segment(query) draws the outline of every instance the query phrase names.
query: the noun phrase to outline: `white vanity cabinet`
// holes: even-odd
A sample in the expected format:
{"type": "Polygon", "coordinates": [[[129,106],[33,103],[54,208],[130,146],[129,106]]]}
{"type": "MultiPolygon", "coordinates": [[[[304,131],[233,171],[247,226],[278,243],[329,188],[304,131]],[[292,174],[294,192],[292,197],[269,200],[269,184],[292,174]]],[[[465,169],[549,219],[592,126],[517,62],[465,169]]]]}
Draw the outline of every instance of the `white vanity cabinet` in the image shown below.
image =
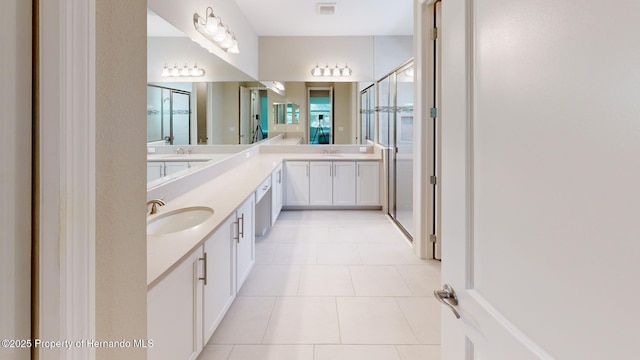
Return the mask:
{"type": "Polygon", "coordinates": [[[333,195],[332,188],[333,190],[332,173],[332,163],[325,161],[313,161],[309,163],[309,205],[316,206],[327,206],[333,204],[333,195]]]}
{"type": "Polygon", "coordinates": [[[255,198],[253,192],[246,201],[236,210],[236,232],[235,236],[236,248],[236,291],[239,291],[246,278],[251,270],[255,262],[255,236],[254,232],[255,226],[255,198]]]}
{"type": "Polygon", "coordinates": [[[285,205],[293,206],[302,205],[309,205],[309,196],[310,192],[309,185],[309,161],[286,161],[285,166],[286,181],[285,188],[285,205]]]}
{"type": "Polygon", "coordinates": [[[196,359],[203,347],[202,328],[202,302],[203,280],[199,280],[204,277],[203,271],[204,257],[201,247],[185,259],[164,278],[147,293],[147,306],[148,338],[154,340],[154,346],[148,349],[148,358],[156,360],[196,359]]]}
{"type": "Polygon", "coordinates": [[[314,207],[365,207],[380,206],[379,169],[379,163],[374,161],[287,161],[286,167],[285,205],[295,207],[305,206],[314,207]]]}
{"type": "Polygon", "coordinates": [[[204,331],[203,336],[203,342],[206,343],[210,338],[226,313],[234,299],[236,294],[234,285],[235,281],[234,277],[235,271],[234,251],[235,241],[233,238],[236,230],[236,217],[233,213],[205,242],[203,247],[206,258],[206,265],[203,271],[206,273],[206,284],[204,284],[203,297],[203,327],[204,331]]]}
{"type": "Polygon", "coordinates": [[[147,162],[147,182],[153,181],[160,178],[164,176],[164,162],[157,162],[153,161],[155,162],[147,162]]]}
{"type": "Polygon", "coordinates": [[[351,206],[356,205],[356,162],[332,162],[332,172],[331,170],[333,190],[332,188],[333,200],[333,205],[344,206],[351,206]]]}
{"type": "Polygon", "coordinates": [[[326,161],[310,161],[310,200],[309,205],[314,206],[352,206],[356,204],[356,163],[351,161],[328,162],[326,161]]]}
{"type": "Polygon", "coordinates": [[[204,161],[147,161],[147,182],[148,182],[167,176],[171,175],[176,173],[190,168],[202,163],[204,161]]]}
{"type": "Polygon", "coordinates": [[[274,225],[280,213],[283,206],[283,192],[284,190],[283,167],[281,163],[274,171],[271,176],[271,180],[272,185],[271,190],[272,191],[271,198],[271,225],[274,225]]]}
{"type": "Polygon", "coordinates": [[[362,161],[356,163],[357,168],[356,171],[356,204],[360,206],[380,206],[380,176],[379,163],[375,161],[362,161]]]}
{"type": "Polygon", "coordinates": [[[189,168],[190,166],[189,162],[183,161],[169,161],[165,162],[165,176],[170,175],[189,168]]]}
{"type": "Polygon", "coordinates": [[[252,268],[255,261],[254,215],[255,207],[255,194],[251,193],[247,200],[220,225],[205,241],[147,292],[147,322],[149,338],[154,340],[154,346],[148,349],[148,358],[156,360],[195,360],[216,329],[231,305],[236,295],[252,268]]]}

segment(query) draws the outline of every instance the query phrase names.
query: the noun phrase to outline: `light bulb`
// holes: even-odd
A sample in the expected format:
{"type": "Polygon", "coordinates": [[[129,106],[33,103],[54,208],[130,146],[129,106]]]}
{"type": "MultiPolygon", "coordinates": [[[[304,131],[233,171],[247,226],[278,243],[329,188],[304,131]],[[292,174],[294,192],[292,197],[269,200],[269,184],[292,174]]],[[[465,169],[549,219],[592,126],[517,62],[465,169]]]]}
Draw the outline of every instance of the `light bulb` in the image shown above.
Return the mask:
{"type": "Polygon", "coordinates": [[[352,75],[352,70],[346,65],[345,64],[345,68],[342,69],[342,76],[343,76],[347,77],[352,75]]]}
{"type": "Polygon", "coordinates": [[[223,48],[228,49],[233,45],[233,37],[228,31],[225,35],[225,38],[222,40],[221,45],[223,48]]]}
{"type": "Polygon", "coordinates": [[[165,77],[169,77],[171,75],[169,70],[166,64],[165,64],[163,69],[162,72],[161,76],[165,77]]]}
{"type": "Polygon", "coordinates": [[[171,70],[171,76],[178,77],[180,74],[180,72],[177,66],[177,64],[175,64],[173,68],[171,70]]]}
{"type": "Polygon", "coordinates": [[[193,76],[201,76],[200,71],[200,70],[197,65],[197,62],[192,69],[190,71],[190,75],[193,76]]]}
{"type": "Polygon", "coordinates": [[[319,68],[318,63],[315,68],[312,69],[311,74],[316,77],[321,76],[322,74],[322,69],[319,68]]]}
{"type": "Polygon", "coordinates": [[[332,76],[337,77],[341,76],[341,70],[338,66],[337,63],[336,65],[332,72],[332,76]]]}
{"type": "Polygon", "coordinates": [[[323,68],[322,76],[331,76],[332,72],[328,65],[328,63],[324,69],[323,68]]]}
{"type": "Polygon", "coordinates": [[[228,50],[228,52],[233,53],[239,53],[239,49],[237,40],[236,40],[234,36],[231,47],[228,50]]]}
{"type": "Polygon", "coordinates": [[[217,34],[218,28],[218,26],[221,22],[219,18],[214,16],[213,14],[212,14],[208,16],[205,28],[207,31],[213,35],[217,34]]]}
{"type": "Polygon", "coordinates": [[[218,31],[214,36],[214,40],[220,43],[225,40],[227,30],[226,29],[222,24],[219,24],[218,27],[218,31]]]}
{"type": "Polygon", "coordinates": [[[184,67],[180,70],[180,76],[190,76],[190,71],[186,63],[185,63],[184,67]]]}

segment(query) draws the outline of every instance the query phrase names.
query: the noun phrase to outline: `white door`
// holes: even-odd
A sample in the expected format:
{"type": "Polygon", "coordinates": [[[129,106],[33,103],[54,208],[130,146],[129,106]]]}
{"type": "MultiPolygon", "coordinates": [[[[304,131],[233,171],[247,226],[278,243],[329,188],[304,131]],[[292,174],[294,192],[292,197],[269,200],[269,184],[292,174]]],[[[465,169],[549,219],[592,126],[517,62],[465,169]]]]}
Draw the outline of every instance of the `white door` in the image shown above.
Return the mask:
{"type": "Polygon", "coordinates": [[[347,162],[341,161],[339,162],[333,162],[333,167],[332,171],[333,179],[333,205],[352,206],[356,204],[356,166],[355,162],[347,162]]]}
{"type": "Polygon", "coordinates": [[[202,248],[198,248],[183,261],[164,278],[147,292],[147,324],[149,339],[154,340],[154,346],[148,348],[148,358],[163,360],[195,360],[203,347],[202,334],[202,295],[203,283],[201,279],[203,272],[202,264],[204,259],[202,248]]]}
{"type": "Polygon", "coordinates": [[[240,99],[239,122],[240,135],[239,144],[251,144],[252,140],[251,131],[252,133],[251,124],[251,103],[250,90],[245,87],[240,87],[240,99]]]}
{"type": "Polygon", "coordinates": [[[309,162],[310,184],[309,188],[310,193],[309,198],[309,204],[315,206],[329,206],[333,204],[333,199],[332,191],[333,193],[332,178],[332,162],[318,161],[309,162]]]}
{"type": "Polygon", "coordinates": [[[458,295],[460,320],[446,307],[442,306],[442,359],[638,359],[640,312],[635,308],[640,302],[640,165],[640,66],[640,44],[634,36],[640,22],[640,3],[631,1],[605,5],[598,1],[442,0],[442,179],[442,282],[450,284],[458,295]]]}
{"type": "Polygon", "coordinates": [[[233,276],[234,272],[233,266],[235,263],[232,258],[233,254],[233,235],[235,232],[235,216],[232,215],[204,242],[204,251],[207,265],[202,271],[206,270],[206,282],[203,287],[203,344],[207,343],[221,321],[236,296],[233,286],[234,282],[233,276]]]}
{"type": "Polygon", "coordinates": [[[255,244],[254,227],[255,199],[253,193],[236,211],[238,226],[237,224],[236,243],[236,291],[239,291],[244,281],[253,267],[255,260],[255,244]]]}
{"type": "Polygon", "coordinates": [[[358,162],[356,175],[357,179],[357,205],[372,206],[376,206],[380,205],[380,177],[379,162],[375,161],[368,161],[366,162],[358,162]]]}
{"type": "Polygon", "coordinates": [[[285,190],[285,204],[290,206],[305,205],[309,205],[309,161],[286,161],[285,166],[286,183],[285,190]]]}
{"type": "Polygon", "coordinates": [[[275,223],[281,211],[283,204],[283,168],[281,164],[272,174],[272,196],[271,223],[272,227],[275,223]]]}

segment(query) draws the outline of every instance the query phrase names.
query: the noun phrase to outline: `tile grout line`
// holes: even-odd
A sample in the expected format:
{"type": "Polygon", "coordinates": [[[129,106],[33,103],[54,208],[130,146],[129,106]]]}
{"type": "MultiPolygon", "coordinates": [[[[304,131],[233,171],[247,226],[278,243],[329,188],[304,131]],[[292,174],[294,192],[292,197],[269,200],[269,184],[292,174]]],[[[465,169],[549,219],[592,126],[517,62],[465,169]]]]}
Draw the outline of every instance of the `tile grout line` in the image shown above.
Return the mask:
{"type": "Polygon", "coordinates": [[[415,344],[420,345],[422,344],[420,340],[416,334],[416,332],[411,324],[407,318],[407,316],[400,305],[398,301],[398,297],[393,297],[394,301],[396,304],[401,313],[403,318],[407,324],[409,328],[417,343],[415,344]]]}
{"type": "Polygon", "coordinates": [[[273,313],[275,309],[276,304],[278,300],[278,296],[274,297],[274,298],[270,313],[269,312],[269,317],[263,333],[262,337],[260,341],[260,344],[264,344],[264,340],[266,336],[267,331],[269,327],[273,313]]]}
{"type": "Polygon", "coordinates": [[[338,303],[338,296],[334,297],[334,301],[336,310],[336,315],[338,323],[338,333],[340,341],[339,344],[342,345],[343,343],[342,335],[341,330],[340,316],[339,312],[338,303]]]}

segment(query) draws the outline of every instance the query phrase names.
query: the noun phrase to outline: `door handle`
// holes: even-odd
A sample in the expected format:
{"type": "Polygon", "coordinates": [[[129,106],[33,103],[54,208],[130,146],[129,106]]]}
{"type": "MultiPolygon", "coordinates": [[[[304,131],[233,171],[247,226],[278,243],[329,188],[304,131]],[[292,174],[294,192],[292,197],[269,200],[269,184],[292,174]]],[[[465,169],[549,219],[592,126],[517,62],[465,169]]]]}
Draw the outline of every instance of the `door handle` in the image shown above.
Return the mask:
{"type": "Polygon", "coordinates": [[[199,277],[198,280],[203,280],[206,287],[207,283],[207,276],[208,278],[207,269],[207,254],[208,253],[204,252],[204,257],[202,258],[200,258],[197,260],[204,261],[204,267],[203,271],[204,273],[204,277],[199,277]]]}
{"type": "Polygon", "coordinates": [[[434,295],[438,301],[447,306],[452,310],[457,319],[460,319],[460,315],[454,306],[458,305],[458,299],[456,294],[453,288],[448,284],[443,284],[443,290],[434,290],[434,295]]]}
{"type": "Polygon", "coordinates": [[[238,217],[237,221],[234,221],[234,223],[237,227],[237,236],[233,236],[235,237],[233,239],[237,241],[238,244],[240,241],[240,232],[241,234],[240,227],[240,220],[238,217]]]}

